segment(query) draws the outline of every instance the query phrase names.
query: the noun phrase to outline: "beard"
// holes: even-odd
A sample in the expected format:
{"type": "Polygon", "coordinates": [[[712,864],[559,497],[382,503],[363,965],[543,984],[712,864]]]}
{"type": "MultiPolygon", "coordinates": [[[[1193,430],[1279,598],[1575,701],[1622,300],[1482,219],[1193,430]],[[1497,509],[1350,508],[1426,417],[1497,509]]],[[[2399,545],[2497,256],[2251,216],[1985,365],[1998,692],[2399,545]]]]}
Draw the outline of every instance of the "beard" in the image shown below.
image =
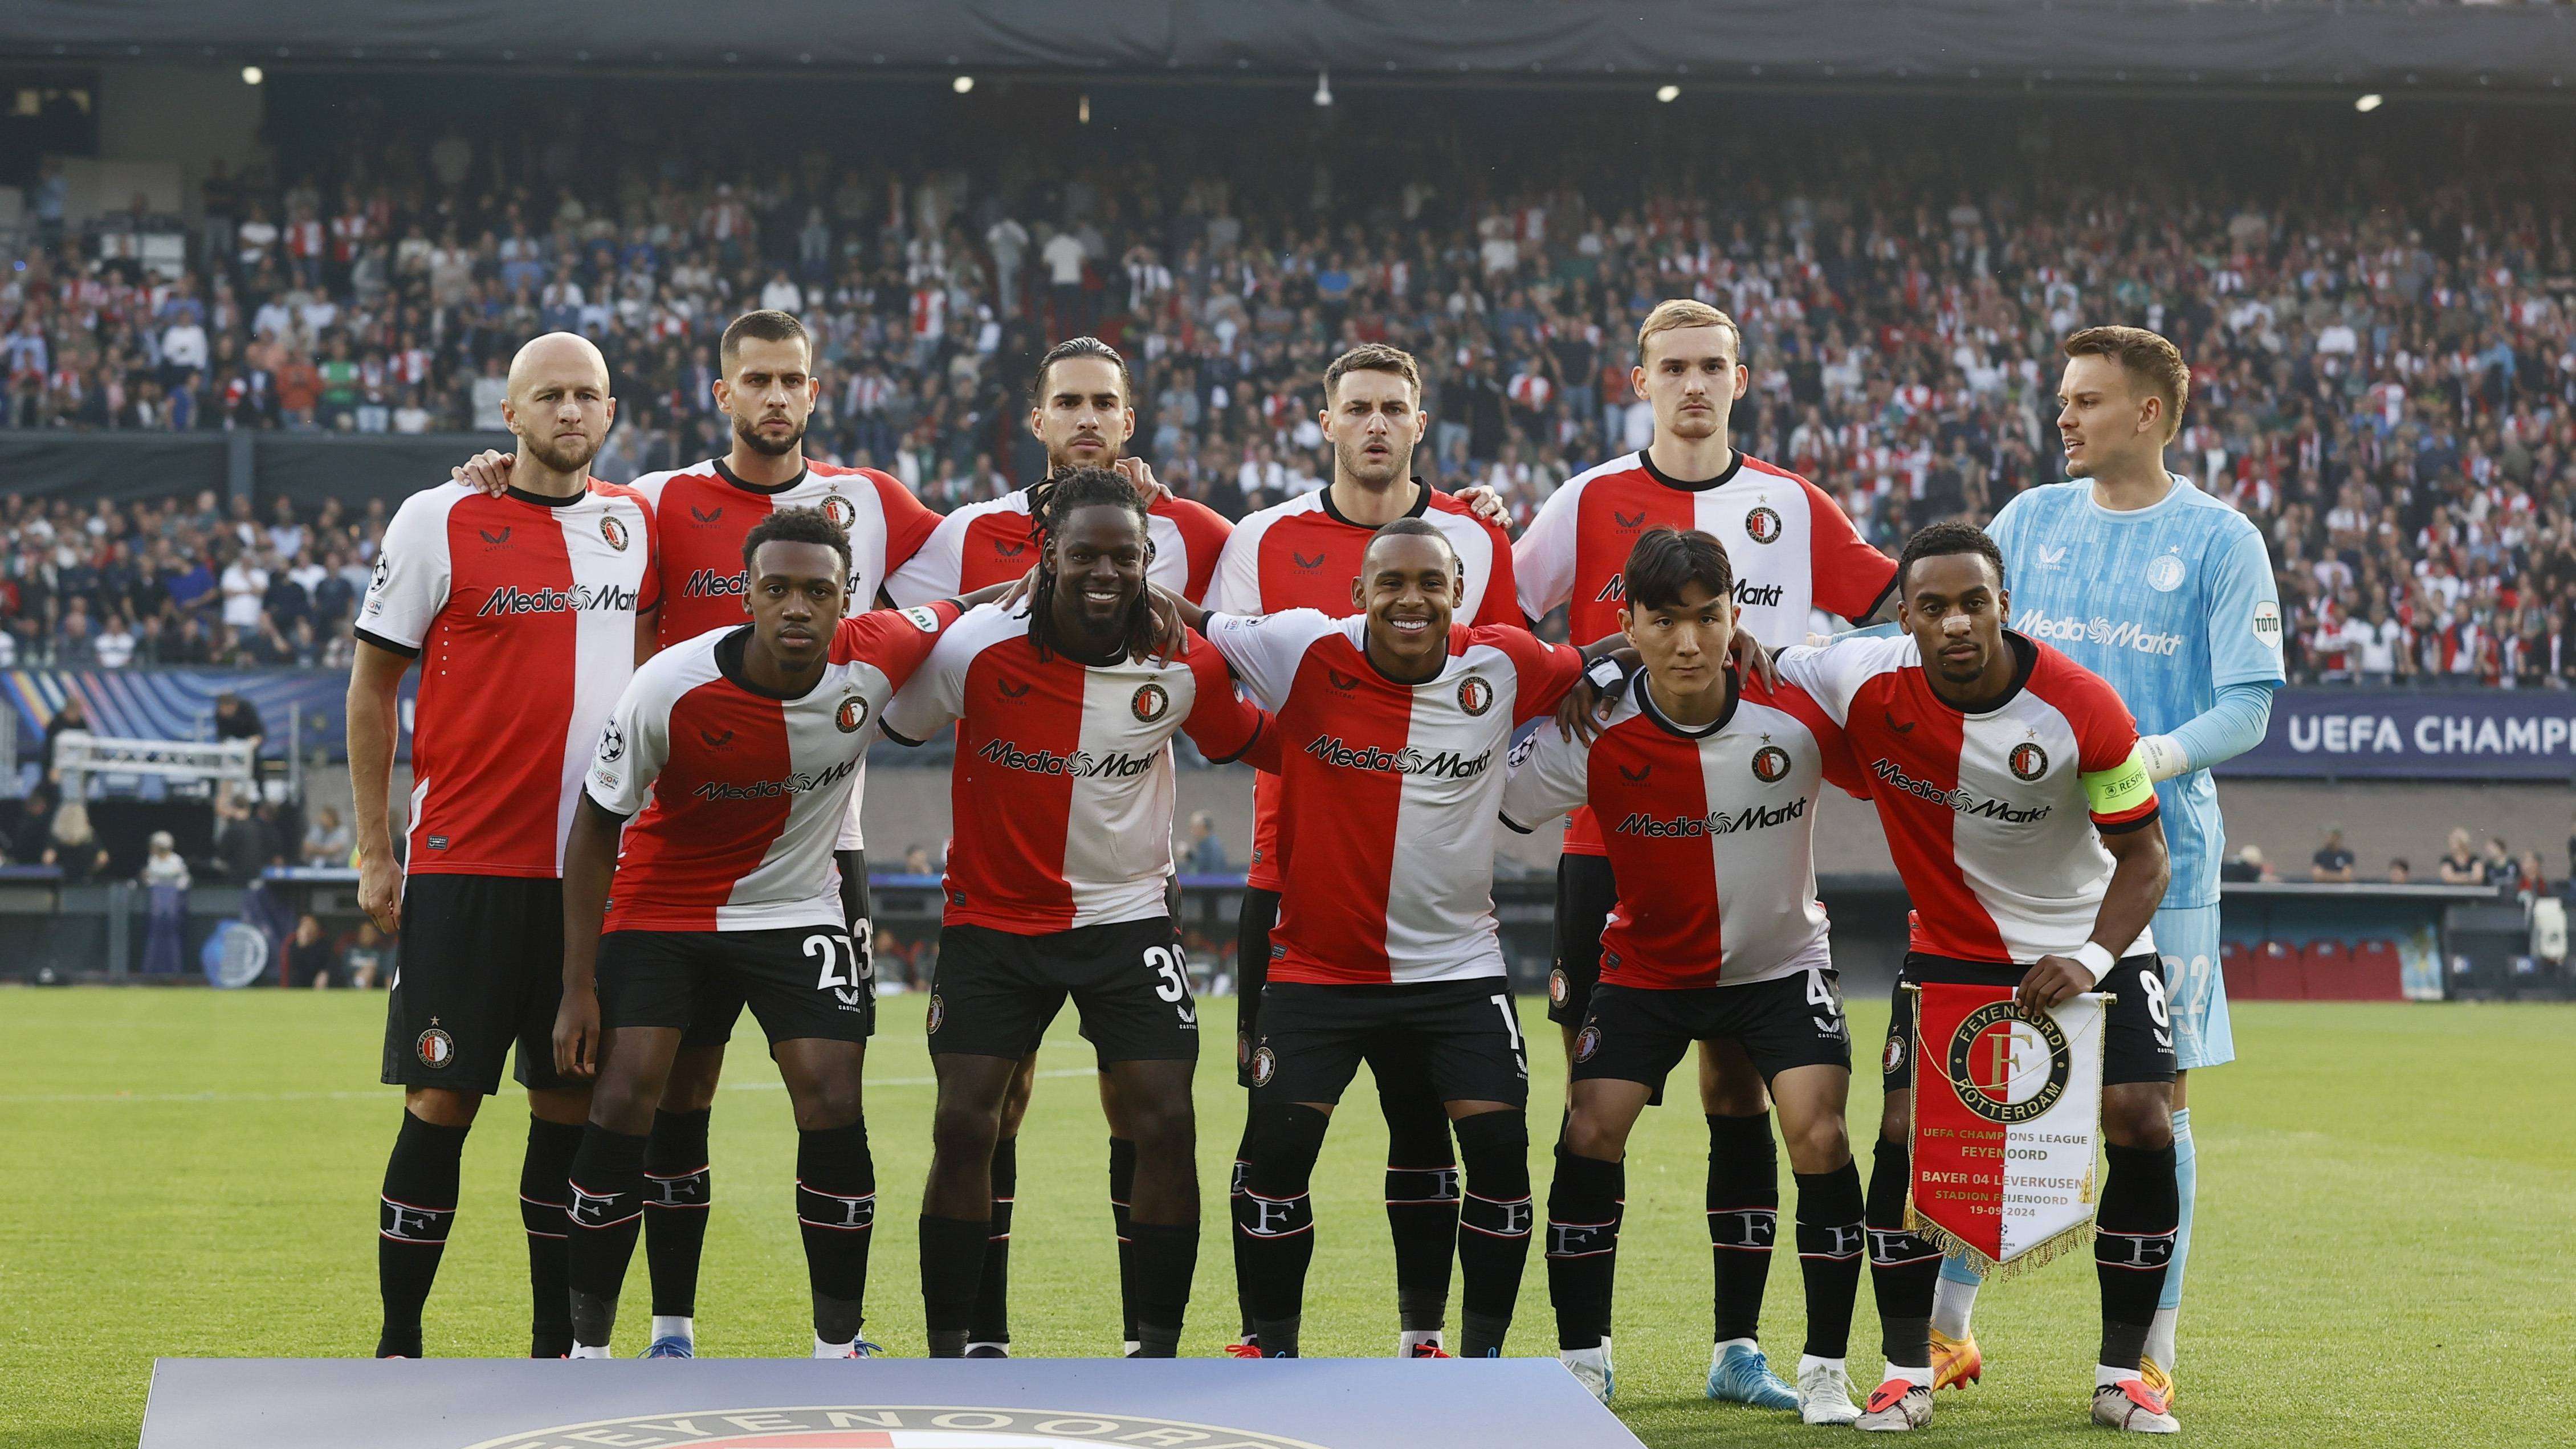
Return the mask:
{"type": "Polygon", "coordinates": [[[783,456],[799,448],[806,431],[805,424],[799,423],[783,441],[773,441],[758,432],[756,424],[747,424],[737,417],[733,424],[735,436],[746,446],[757,453],[772,457],[783,456]]]}
{"type": "Polygon", "coordinates": [[[599,452],[602,443],[585,438],[571,442],[561,442],[552,438],[543,439],[527,438],[523,440],[530,455],[547,468],[561,474],[572,474],[585,469],[599,452]]]}
{"type": "Polygon", "coordinates": [[[1411,447],[1398,443],[1390,443],[1390,453],[1382,472],[1371,471],[1381,465],[1372,464],[1360,446],[1338,451],[1336,461],[1341,473],[1358,481],[1374,485],[1382,485],[1410,477],[1411,447]]]}
{"type": "Polygon", "coordinates": [[[1055,476],[1081,466],[1109,468],[1124,456],[1122,447],[1104,438],[1105,456],[1093,464],[1076,464],[1069,453],[1061,453],[1050,447],[1047,456],[1047,472],[1049,476],[1055,476]]]}

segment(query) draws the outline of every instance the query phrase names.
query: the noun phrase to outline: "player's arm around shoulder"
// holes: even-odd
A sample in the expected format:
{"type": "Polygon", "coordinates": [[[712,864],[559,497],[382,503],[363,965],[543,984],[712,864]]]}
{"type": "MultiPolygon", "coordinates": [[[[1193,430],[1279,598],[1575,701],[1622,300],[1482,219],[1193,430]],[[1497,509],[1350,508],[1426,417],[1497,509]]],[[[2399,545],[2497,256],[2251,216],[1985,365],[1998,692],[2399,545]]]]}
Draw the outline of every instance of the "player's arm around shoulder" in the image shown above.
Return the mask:
{"type": "Polygon", "coordinates": [[[1339,627],[1339,622],[1314,609],[1295,609],[1264,615],[1204,612],[1195,626],[1259,704],[1273,711],[1282,709],[1307,648],[1339,627]]]}
{"type": "Polygon", "coordinates": [[[1586,803],[1590,743],[1567,729],[1560,719],[1543,719],[1513,747],[1507,758],[1507,773],[1500,815],[1501,823],[1518,833],[1527,834],[1586,803]]]}
{"type": "Polygon", "coordinates": [[[1194,630],[1184,630],[1180,656],[1167,667],[1186,672],[1191,679],[1192,705],[1181,726],[1210,764],[1227,764],[1243,759],[1276,772],[1277,754],[1272,715],[1237,692],[1232,672],[1217,650],[1194,630]]]}

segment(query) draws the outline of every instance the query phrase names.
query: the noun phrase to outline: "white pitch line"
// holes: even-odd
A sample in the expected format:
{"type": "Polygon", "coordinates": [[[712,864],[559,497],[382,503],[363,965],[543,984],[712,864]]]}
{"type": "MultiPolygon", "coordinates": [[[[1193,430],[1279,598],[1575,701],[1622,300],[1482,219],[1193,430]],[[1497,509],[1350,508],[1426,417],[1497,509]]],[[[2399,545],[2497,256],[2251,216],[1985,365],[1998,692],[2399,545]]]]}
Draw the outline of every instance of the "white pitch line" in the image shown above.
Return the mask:
{"type": "MultiPolygon", "coordinates": [[[[220,1092],[166,1093],[20,1094],[0,1095],[0,1104],[154,1103],[279,1103],[305,1101],[384,1100],[396,1089],[381,1087],[370,1090],[342,1090],[322,1092],[230,1093],[220,1092]]],[[[865,1078],[866,1087],[912,1087],[936,1085],[935,1076],[865,1078]]],[[[783,1092],[784,1083],[776,1081],[724,1082],[719,1090],[735,1092],[783,1092]]],[[[1039,1078],[1093,1077],[1096,1069],[1059,1069],[1036,1072],[1039,1078]]]]}

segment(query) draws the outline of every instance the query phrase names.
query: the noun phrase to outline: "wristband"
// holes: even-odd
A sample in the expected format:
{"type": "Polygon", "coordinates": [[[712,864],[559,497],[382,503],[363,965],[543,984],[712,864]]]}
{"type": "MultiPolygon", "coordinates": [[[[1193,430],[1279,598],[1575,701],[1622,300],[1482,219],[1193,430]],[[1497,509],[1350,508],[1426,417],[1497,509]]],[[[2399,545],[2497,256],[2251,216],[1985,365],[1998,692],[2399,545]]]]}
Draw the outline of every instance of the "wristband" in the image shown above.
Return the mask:
{"type": "Polygon", "coordinates": [[[2110,951],[2098,943],[2089,940],[2071,957],[2088,971],[2096,986],[2116,963],[2116,959],[2110,951]]]}
{"type": "Polygon", "coordinates": [[[2145,766],[2151,783],[2160,782],[2187,773],[2188,759],[2180,744],[2169,735],[2142,736],[2138,744],[2138,755],[2145,766]]]}
{"type": "Polygon", "coordinates": [[[1615,658],[1605,656],[1594,661],[1585,669],[1585,678],[1604,694],[1614,691],[1624,683],[1628,673],[1615,658]]]}

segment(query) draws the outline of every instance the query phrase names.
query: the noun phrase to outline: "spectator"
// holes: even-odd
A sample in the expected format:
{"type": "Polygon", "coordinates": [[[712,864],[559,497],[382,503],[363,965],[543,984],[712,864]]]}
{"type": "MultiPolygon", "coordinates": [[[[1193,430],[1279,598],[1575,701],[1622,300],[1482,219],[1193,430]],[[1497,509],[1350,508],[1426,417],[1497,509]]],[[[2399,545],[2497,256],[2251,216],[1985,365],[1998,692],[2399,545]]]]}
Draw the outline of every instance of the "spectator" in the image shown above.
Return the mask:
{"type": "Polygon", "coordinates": [[[176,852],[174,838],[169,831],[154,831],[149,838],[147,859],[138,879],[144,887],[169,886],[185,891],[191,884],[191,876],[185,860],[176,852]]]}
{"type": "Polygon", "coordinates": [[[2390,860],[2387,869],[2387,883],[2394,885],[2403,885],[2412,883],[2411,864],[2405,857],[2395,857],[2390,860]]]}
{"type": "Polygon", "coordinates": [[[63,705],[46,724],[45,735],[45,779],[59,783],[61,776],[59,766],[60,742],[64,735],[76,732],[93,732],[82,697],[75,693],[67,694],[63,705]]]}
{"type": "Polygon", "coordinates": [[[228,691],[218,695],[214,706],[212,722],[217,742],[244,740],[252,742],[254,756],[264,744],[265,726],[255,707],[236,693],[228,691]]]}
{"type": "Polygon", "coordinates": [[[322,805],[317,808],[302,845],[301,863],[307,867],[344,868],[350,864],[352,849],[350,833],[334,806],[322,805]]]}
{"type": "Polygon", "coordinates": [[[1233,869],[1223,845],[1216,833],[1213,817],[1204,811],[1194,813],[1191,818],[1189,843],[1184,852],[1180,869],[1185,874],[1218,875],[1231,873],[1233,869]]]}
{"type": "Polygon", "coordinates": [[[51,841],[51,826],[57,796],[53,788],[39,784],[23,801],[18,820],[8,842],[7,852],[10,863],[23,866],[45,864],[51,841]]]}
{"type": "Polygon", "coordinates": [[[373,921],[362,921],[342,956],[341,970],[344,982],[357,989],[375,989],[381,977],[389,982],[391,973],[387,969],[392,948],[373,921]]]}
{"type": "Polygon", "coordinates": [[[2522,869],[2502,837],[2490,837],[2480,869],[2482,883],[2506,893],[2518,891],[2522,884],[2522,869]]]}
{"type": "Polygon", "coordinates": [[[2272,880],[2276,877],[2258,846],[2249,843],[2240,847],[2234,858],[2222,862],[2221,877],[2224,882],[2251,883],[2272,880]]]}
{"type": "Polygon", "coordinates": [[[2544,864],[2538,851],[2525,851],[2518,857],[2514,888],[2526,903],[2548,894],[2544,864]]]}
{"type": "Polygon", "coordinates": [[[2445,853],[2438,863],[2437,870],[2441,883],[2451,885],[2476,885],[2484,882],[2485,871],[2473,851],[2469,832],[2464,828],[2454,828],[2449,835],[2445,853]]]}
{"type": "Polygon", "coordinates": [[[244,801],[237,797],[219,801],[216,812],[220,823],[215,841],[216,862],[227,883],[244,885],[260,879],[272,855],[263,826],[244,801]]]}
{"type": "Polygon", "coordinates": [[[316,916],[307,912],[299,918],[293,931],[280,949],[280,983],[289,988],[327,988],[333,985],[338,954],[324,933],[316,916]]]}
{"type": "Polygon", "coordinates": [[[904,874],[915,876],[935,876],[939,872],[926,847],[917,844],[909,847],[904,854],[902,869],[904,874]]]}
{"type": "Polygon", "coordinates": [[[66,883],[85,883],[106,871],[109,864],[109,852],[98,842],[83,800],[65,800],[54,812],[49,831],[49,842],[40,863],[55,865],[62,869],[66,883]]]}
{"type": "Polygon", "coordinates": [[[2355,856],[2344,844],[2339,825],[2328,825],[2324,832],[2323,842],[2312,858],[2311,880],[2322,883],[2350,883],[2355,881],[2355,856]]]}

